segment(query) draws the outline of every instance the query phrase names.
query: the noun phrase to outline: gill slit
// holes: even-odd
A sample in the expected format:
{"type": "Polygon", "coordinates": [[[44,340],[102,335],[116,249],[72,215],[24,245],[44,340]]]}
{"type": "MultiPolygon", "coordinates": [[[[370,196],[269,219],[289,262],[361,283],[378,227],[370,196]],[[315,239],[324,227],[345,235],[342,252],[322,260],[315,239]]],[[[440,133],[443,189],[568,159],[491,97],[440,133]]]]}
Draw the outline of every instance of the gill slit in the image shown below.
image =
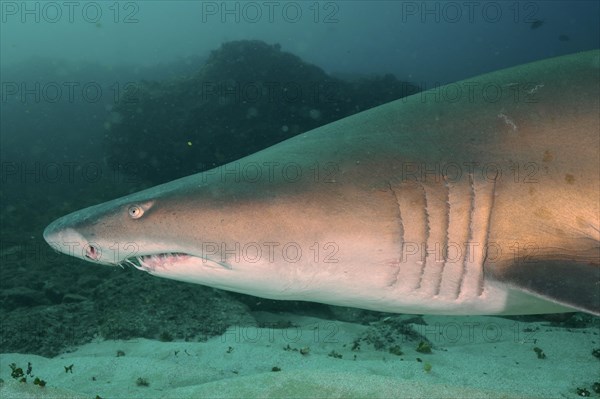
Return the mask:
{"type": "Polygon", "coordinates": [[[404,247],[405,239],[404,235],[405,233],[404,222],[402,216],[402,212],[399,200],[397,194],[392,185],[388,180],[388,185],[391,192],[394,198],[398,212],[398,218],[400,239],[400,243],[399,256],[398,260],[396,264],[396,269],[393,275],[390,283],[388,283],[388,288],[396,284],[401,270],[401,264],[403,259],[404,253],[404,247]]]}
{"type": "Polygon", "coordinates": [[[418,283],[415,289],[418,290],[421,288],[429,256],[429,251],[427,246],[429,241],[431,227],[430,224],[430,216],[428,207],[429,205],[427,191],[424,186],[422,182],[419,182],[419,186],[423,192],[424,206],[425,237],[424,238],[423,243],[425,250],[425,255],[422,259],[421,269],[418,283]]]}
{"type": "Polygon", "coordinates": [[[443,260],[439,274],[439,278],[437,282],[435,289],[434,295],[438,296],[440,292],[445,268],[447,263],[448,257],[448,249],[450,237],[450,214],[451,210],[450,197],[450,188],[446,176],[442,175],[444,180],[443,185],[445,189],[445,200],[444,202],[446,219],[444,244],[441,248],[442,258],[443,260]]]}
{"type": "Polygon", "coordinates": [[[475,209],[475,186],[473,174],[469,173],[469,190],[470,200],[468,216],[468,228],[467,241],[465,244],[465,255],[462,262],[462,268],[461,273],[457,287],[456,298],[458,298],[462,292],[464,287],[465,281],[465,277],[467,270],[467,263],[470,256],[471,246],[471,242],[473,238],[473,221],[475,209]]]}

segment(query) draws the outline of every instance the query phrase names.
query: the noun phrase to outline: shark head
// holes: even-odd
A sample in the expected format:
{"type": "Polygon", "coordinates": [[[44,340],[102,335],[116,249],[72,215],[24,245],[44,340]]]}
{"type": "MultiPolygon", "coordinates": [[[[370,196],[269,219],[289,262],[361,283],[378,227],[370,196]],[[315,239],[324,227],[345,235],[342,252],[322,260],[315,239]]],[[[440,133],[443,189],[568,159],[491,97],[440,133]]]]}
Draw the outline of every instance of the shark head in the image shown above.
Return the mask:
{"type": "MultiPolygon", "coordinates": [[[[293,209],[283,200],[271,200],[268,187],[260,189],[252,182],[230,184],[213,170],[177,180],[133,194],[74,212],[56,220],[46,227],[43,236],[50,246],[57,251],[89,262],[112,266],[131,266],[157,276],[212,286],[218,288],[261,296],[278,298],[291,287],[281,284],[281,274],[276,266],[288,263],[297,266],[295,259],[286,260],[287,252],[291,256],[298,245],[293,237],[271,232],[265,227],[274,221],[268,216],[285,213],[293,209]],[[290,242],[295,246],[290,249],[285,249],[290,242]]],[[[281,221],[285,219],[283,215],[275,218],[281,221]]],[[[302,244],[307,249],[312,243],[302,244]]]]}
{"type": "MultiPolygon", "coordinates": [[[[203,185],[185,178],[166,185],[159,186],[71,213],[52,222],[44,231],[43,236],[52,248],[68,255],[91,262],[106,265],[130,265],[153,274],[168,274],[173,271],[184,273],[187,268],[209,271],[224,271],[230,269],[225,262],[219,262],[218,254],[212,246],[197,244],[202,238],[202,226],[190,226],[190,220],[194,216],[182,211],[189,208],[183,199],[190,186],[196,188],[203,185]],[[199,231],[200,236],[191,234],[186,229],[199,231]]],[[[209,212],[202,215],[194,213],[204,219],[207,225],[211,225],[215,222],[210,219],[209,212]]]]}
{"type": "MultiPolygon", "coordinates": [[[[138,257],[162,254],[169,245],[165,242],[153,242],[148,239],[148,232],[151,228],[151,211],[154,201],[150,200],[145,201],[132,198],[123,198],[77,211],[56,220],[45,229],[43,234],[46,241],[56,250],[71,256],[93,262],[108,265],[117,265],[138,257]]],[[[176,252],[174,247],[170,252],[176,252]]]]}

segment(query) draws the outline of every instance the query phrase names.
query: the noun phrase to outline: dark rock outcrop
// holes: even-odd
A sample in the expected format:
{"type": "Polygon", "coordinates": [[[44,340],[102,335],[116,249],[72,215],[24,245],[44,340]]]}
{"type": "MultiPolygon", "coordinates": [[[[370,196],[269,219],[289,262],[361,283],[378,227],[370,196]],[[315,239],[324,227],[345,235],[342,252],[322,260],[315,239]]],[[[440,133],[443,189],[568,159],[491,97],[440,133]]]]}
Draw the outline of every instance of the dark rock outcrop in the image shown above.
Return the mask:
{"type": "Polygon", "coordinates": [[[306,63],[296,56],[280,50],[279,45],[269,45],[260,41],[236,41],[223,44],[220,49],[213,51],[200,71],[193,75],[163,82],[142,82],[116,107],[107,126],[106,140],[111,164],[152,184],[159,183],[212,168],[237,159],[304,132],[383,103],[415,93],[419,87],[398,80],[391,75],[361,79],[349,82],[332,77],[316,66],[306,63]]]}

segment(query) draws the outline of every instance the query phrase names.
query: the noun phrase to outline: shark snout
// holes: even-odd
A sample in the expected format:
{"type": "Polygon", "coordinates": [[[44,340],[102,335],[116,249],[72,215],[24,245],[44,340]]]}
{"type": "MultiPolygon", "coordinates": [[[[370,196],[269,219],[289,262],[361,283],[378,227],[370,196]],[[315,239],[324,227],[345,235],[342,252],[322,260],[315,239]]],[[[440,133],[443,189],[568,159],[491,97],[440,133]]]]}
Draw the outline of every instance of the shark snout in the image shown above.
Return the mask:
{"type": "Polygon", "coordinates": [[[44,239],[53,249],[61,253],[91,262],[107,265],[114,265],[119,264],[129,258],[140,255],[140,246],[147,250],[143,254],[151,254],[157,252],[176,252],[169,249],[164,251],[160,245],[156,248],[135,236],[135,230],[133,233],[126,228],[127,223],[120,220],[114,221],[110,220],[114,215],[110,212],[106,212],[106,207],[94,207],[71,213],[56,220],[49,224],[43,232],[44,239]]]}
{"type": "MultiPolygon", "coordinates": [[[[65,225],[63,218],[53,221],[44,231],[43,236],[46,242],[55,250],[66,254],[72,256],[80,258],[89,258],[85,255],[90,251],[90,246],[87,240],[78,232],[73,228],[65,225]]],[[[95,250],[91,249],[92,253],[95,250]]]]}

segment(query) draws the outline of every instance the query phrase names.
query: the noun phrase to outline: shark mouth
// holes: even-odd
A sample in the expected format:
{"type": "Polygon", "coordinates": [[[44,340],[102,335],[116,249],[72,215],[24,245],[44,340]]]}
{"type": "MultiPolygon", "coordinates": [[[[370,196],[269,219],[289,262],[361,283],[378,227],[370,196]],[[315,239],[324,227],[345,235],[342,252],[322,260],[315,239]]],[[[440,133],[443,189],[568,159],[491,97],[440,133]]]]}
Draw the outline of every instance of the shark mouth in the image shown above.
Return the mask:
{"type": "MultiPolygon", "coordinates": [[[[152,271],[158,268],[164,268],[187,260],[195,256],[186,253],[178,252],[166,252],[164,253],[132,256],[125,259],[118,263],[119,266],[130,265],[140,270],[148,271],[152,271]]],[[[97,261],[103,263],[101,251],[96,246],[87,244],[84,256],[93,261],[97,261]]]]}
{"type": "Polygon", "coordinates": [[[157,269],[164,269],[194,257],[193,255],[177,252],[171,253],[164,253],[136,256],[125,259],[121,264],[125,264],[130,265],[139,270],[146,271],[153,271],[157,269]]]}

